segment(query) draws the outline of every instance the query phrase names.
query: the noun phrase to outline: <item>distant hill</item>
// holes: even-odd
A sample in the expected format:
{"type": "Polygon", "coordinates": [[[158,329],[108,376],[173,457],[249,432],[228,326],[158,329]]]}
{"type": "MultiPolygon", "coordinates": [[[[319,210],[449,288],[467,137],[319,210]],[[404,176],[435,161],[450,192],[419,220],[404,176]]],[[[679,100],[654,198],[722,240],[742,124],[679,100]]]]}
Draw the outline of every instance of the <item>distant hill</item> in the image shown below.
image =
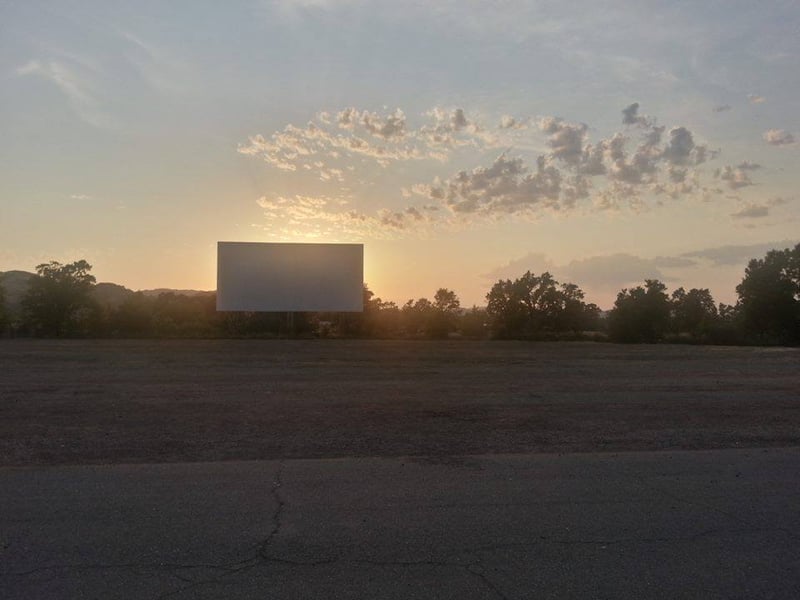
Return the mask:
{"type": "Polygon", "coordinates": [[[9,310],[14,313],[18,310],[22,299],[27,291],[30,279],[36,275],[25,271],[13,270],[0,273],[0,286],[4,288],[6,305],[9,310]]]}
{"type": "Polygon", "coordinates": [[[126,299],[135,294],[135,292],[123,286],[112,283],[102,282],[95,285],[92,291],[93,298],[102,305],[107,306],[111,308],[115,308],[122,304],[126,299]]]}
{"type": "MultiPolygon", "coordinates": [[[[16,312],[19,308],[21,300],[27,291],[30,279],[37,276],[33,273],[16,270],[0,272],[0,285],[4,289],[7,306],[11,312],[16,312]]],[[[119,284],[107,282],[96,283],[92,293],[95,299],[102,305],[115,308],[136,292],[119,284]]],[[[163,293],[172,293],[177,295],[194,296],[214,295],[215,291],[208,291],[162,288],[141,291],[144,295],[150,297],[156,297],[163,293]]]]}

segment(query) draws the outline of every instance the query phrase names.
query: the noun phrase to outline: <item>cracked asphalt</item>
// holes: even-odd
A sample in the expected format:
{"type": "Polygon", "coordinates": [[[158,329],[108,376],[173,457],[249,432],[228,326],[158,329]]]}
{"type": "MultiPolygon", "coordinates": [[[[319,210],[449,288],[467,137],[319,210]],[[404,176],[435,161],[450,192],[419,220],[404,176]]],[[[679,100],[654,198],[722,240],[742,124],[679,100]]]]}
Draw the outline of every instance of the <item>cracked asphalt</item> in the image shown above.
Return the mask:
{"type": "Polygon", "coordinates": [[[537,598],[800,598],[800,448],[656,452],[313,459],[131,465],[0,468],[0,598],[196,599],[241,598],[400,598],[508,599],[537,598]]]}

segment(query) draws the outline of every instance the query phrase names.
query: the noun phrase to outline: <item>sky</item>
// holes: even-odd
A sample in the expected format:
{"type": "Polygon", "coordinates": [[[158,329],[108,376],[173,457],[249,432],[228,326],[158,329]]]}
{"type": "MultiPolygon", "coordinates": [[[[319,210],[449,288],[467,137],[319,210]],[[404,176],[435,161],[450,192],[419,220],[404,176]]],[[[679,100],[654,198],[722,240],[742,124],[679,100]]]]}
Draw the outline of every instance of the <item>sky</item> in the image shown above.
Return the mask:
{"type": "Polygon", "coordinates": [[[96,277],[134,289],[173,288],[215,289],[217,241],[364,243],[366,283],[378,296],[401,304],[445,287],[456,292],[464,306],[481,305],[495,281],[549,270],[558,281],[576,283],[602,308],[611,308],[618,291],[657,277],[670,288],[709,288],[717,301],[732,303],[748,260],[800,242],[800,112],[800,8],[796,2],[533,1],[529,0],[461,1],[274,0],[160,2],[0,0],[0,270],[33,270],[39,262],[88,260],[96,277]]]}

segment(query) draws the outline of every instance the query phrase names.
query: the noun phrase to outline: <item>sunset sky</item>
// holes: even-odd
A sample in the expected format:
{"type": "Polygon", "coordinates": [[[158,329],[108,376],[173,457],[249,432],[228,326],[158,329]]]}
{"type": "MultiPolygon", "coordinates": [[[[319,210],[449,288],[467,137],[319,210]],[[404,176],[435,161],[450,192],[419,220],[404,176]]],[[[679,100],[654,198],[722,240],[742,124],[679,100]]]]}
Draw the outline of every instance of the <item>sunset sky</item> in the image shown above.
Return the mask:
{"type": "Polygon", "coordinates": [[[709,287],[717,300],[731,303],[748,259],[800,242],[800,8],[796,2],[618,2],[285,0],[281,1],[0,1],[0,270],[29,269],[44,261],[88,259],[97,278],[137,289],[160,287],[214,289],[217,241],[358,242],[365,244],[365,280],[381,298],[401,303],[448,287],[467,305],[480,304],[495,280],[548,270],[559,280],[577,282],[600,307],[610,308],[618,290],[655,277],[670,287],[709,287]]]}

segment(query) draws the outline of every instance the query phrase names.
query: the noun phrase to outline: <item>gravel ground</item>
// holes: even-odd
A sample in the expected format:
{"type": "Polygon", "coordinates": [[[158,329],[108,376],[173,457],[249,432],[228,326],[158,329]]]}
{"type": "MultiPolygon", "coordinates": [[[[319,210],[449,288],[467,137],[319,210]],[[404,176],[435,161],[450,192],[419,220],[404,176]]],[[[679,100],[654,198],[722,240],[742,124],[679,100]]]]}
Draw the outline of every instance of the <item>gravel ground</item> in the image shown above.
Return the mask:
{"type": "Polygon", "coordinates": [[[467,454],[733,448],[800,445],[800,349],[786,349],[573,343],[286,340],[1,340],[0,345],[0,465],[91,464],[365,456],[425,456],[434,461],[467,454]]]}

